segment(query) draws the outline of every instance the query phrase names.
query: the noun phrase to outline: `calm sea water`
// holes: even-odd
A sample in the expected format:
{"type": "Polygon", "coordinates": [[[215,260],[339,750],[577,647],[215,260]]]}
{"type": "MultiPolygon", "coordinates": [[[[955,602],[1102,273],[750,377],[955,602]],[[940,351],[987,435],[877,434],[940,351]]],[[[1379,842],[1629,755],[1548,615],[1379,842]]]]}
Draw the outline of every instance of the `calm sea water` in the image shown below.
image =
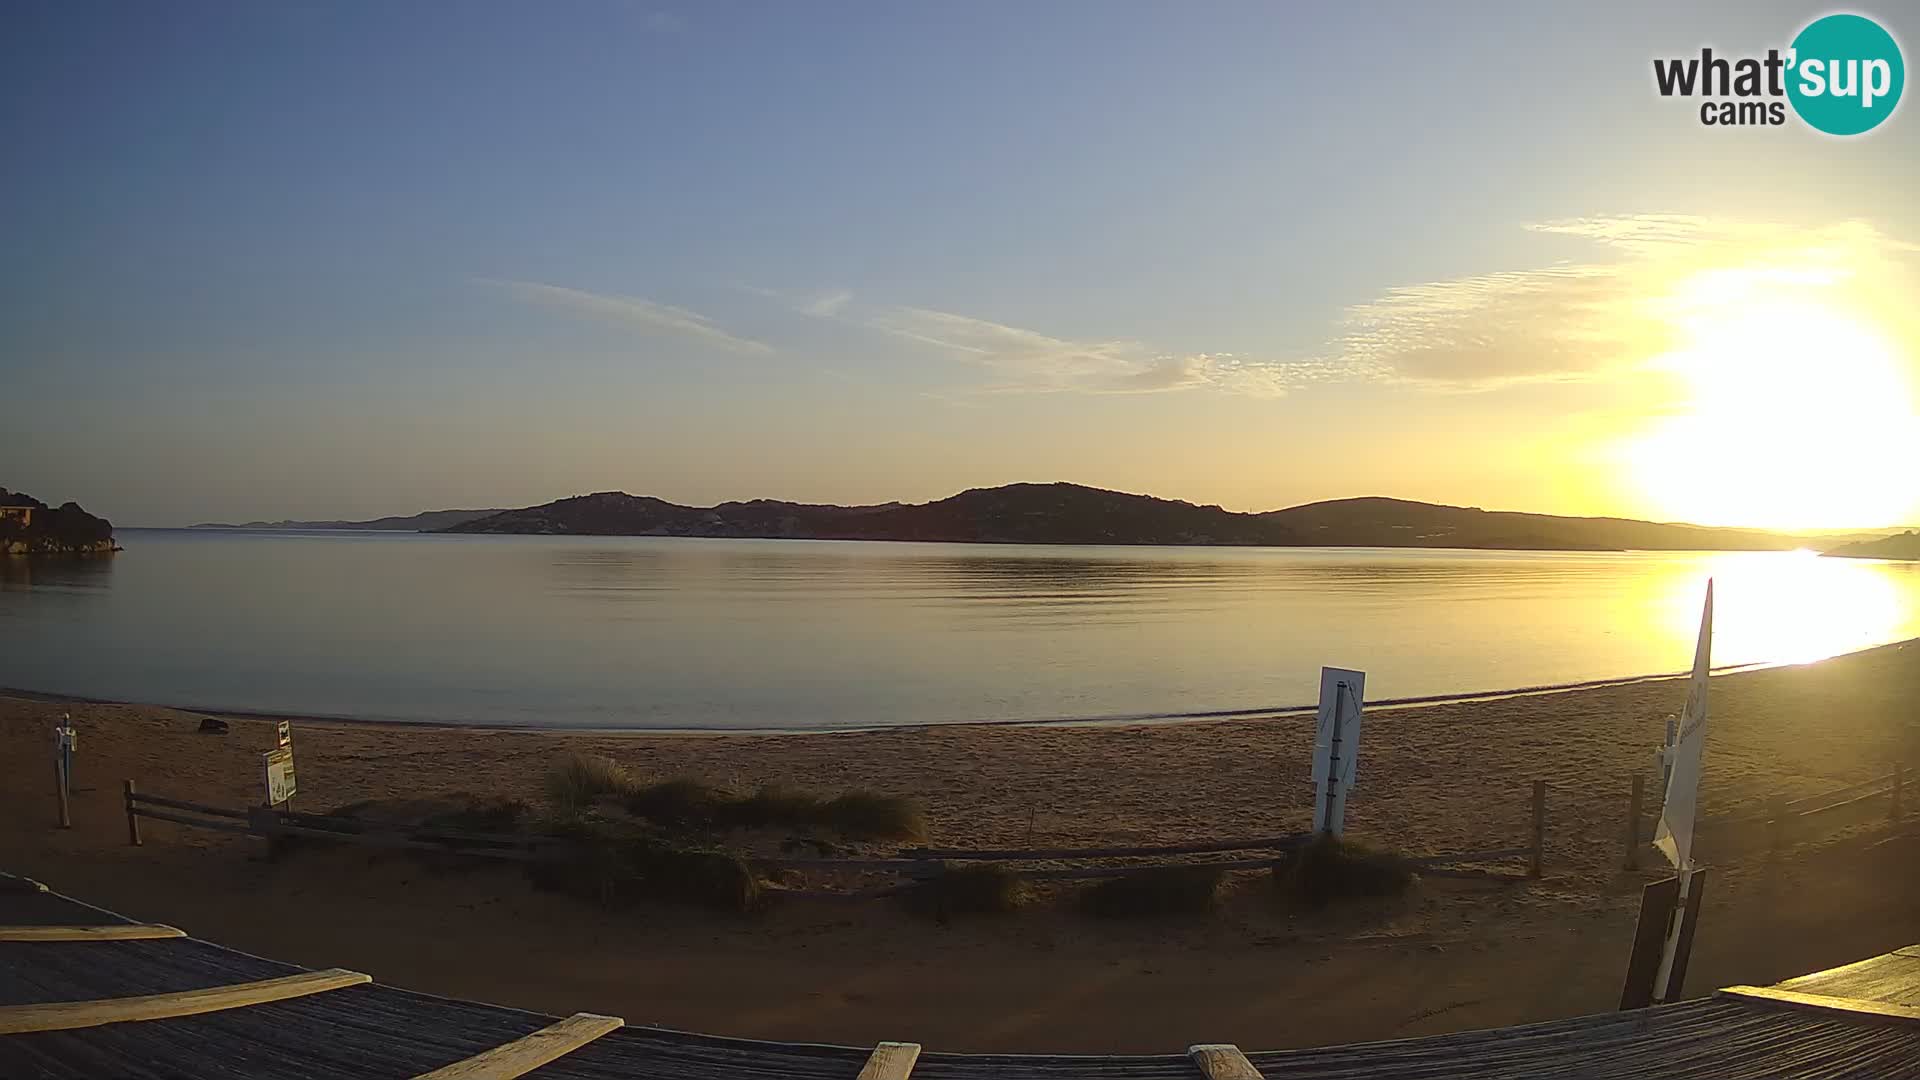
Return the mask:
{"type": "Polygon", "coordinates": [[[229,533],[123,529],[124,553],[97,563],[0,560],[0,687],[210,708],[497,724],[705,728],[809,728],[1177,713],[1311,703],[1322,663],[1367,669],[1369,698],[1458,693],[1685,669],[1707,577],[1717,578],[1716,665],[1808,660],[1920,634],[1920,565],[1822,559],[1803,553],[1538,553],[1348,549],[1097,548],[635,538],[488,537],[337,533],[229,533]]]}

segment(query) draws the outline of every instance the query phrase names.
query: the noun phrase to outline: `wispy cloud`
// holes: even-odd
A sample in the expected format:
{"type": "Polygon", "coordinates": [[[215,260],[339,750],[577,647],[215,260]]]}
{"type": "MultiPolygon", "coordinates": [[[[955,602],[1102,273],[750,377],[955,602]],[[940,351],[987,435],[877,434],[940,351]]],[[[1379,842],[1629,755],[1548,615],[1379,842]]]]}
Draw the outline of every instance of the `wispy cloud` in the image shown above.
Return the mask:
{"type": "Polygon", "coordinates": [[[505,290],[517,298],[529,303],[587,314],[601,319],[651,332],[677,335],[730,351],[749,354],[767,354],[774,351],[768,344],[735,335],[714,324],[710,318],[690,310],[636,297],[596,293],[583,290],[535,282],[484,279],[486,283],[505,290]]]}
{"type": "Polygon", "coordinates": [[[1597,258],[1530,269],[1490,273],[1400,287],[1345,312],[1342,333],[1328,348],[1336,363],[1356,375],[1475,390],[1517,382],[1590,378],[1650,360],[1677,347],[1686,336],[1690,313],[1709,303],[1729,311],[1772,290],[1817,289],[1885,271],[1917,250],[1858,221],[1811,228],[1673,215],[1573,218],[1528,226],[1535,232],[1588,239],[1601,247],[1597,258]]]}
{"type": "Polygon", "coordinates": [[[1073,340],[972,316],[921,307],[860,304],[848,289],[805,292],[744,285],[739,288],[776,302],[799,314],[875,331],[964,362],[990,374],[988,382],[932,395],[954,403],[966,395],[1039,392],[1142,393],[1200,388],[1263,396],[1279,396],[1298,384],[1324,377],[1326,369],[1319,361],[1268,362],[1224,352],[1171,352],[1128,340],[1073,340]]]}
{"type": "Polygon", "coordinates": [[[837,316],[852,298],[852,293],[844,290],[838,290],[818,294],[799,303],[796,309],[806,314],[821,318],[831,318],[837,316]]]}
{"type": "Polygon", "coordinates": [[[876,312],[864,320],[867,326],[920,345],[933,347],[986,369],[994,377],[983,389],[993,392],[1141,393],[1209,387],[1231,392],[1275,396],[1314,375],[1314,364],[1271,364],[1227,353],[1170,353],[1127,340],[1088,341],[1059,338],[1031,330],[964,315],[917,307],[894,307],[876,312]]]}

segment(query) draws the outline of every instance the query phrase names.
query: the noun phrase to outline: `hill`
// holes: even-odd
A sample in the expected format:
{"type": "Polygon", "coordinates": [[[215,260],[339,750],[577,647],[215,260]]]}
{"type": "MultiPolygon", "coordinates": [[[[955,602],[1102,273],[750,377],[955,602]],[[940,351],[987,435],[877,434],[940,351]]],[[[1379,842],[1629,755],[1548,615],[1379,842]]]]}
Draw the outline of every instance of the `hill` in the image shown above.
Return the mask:
{"type": "Polygon", "coordinates": [[[1568,517],[1442,505],[1379,497],[1367,497],[1313,503],[1261,515],[1281,521],[1301,536],[1301,543],[1319,546],[1442,547],[1535,550],[1782,550],[1800,546],[1794,538],[1766,532],[1605,517],[1568,517]]]}
{"type": "Polygon", "coordinates": [[[0,488],[0,555],[61,555],[106,553],[114,550],[112,524],[107,520],[88,513],[76,503],[70,501],[54,509],[27,495],[0,488]]]}
{"type": "Polygon", "coordinates": [[[1909,531],[1875,540],[1847,544],[1822,553],[1831,557],[1884,559],[1893,560],[1920,560],[1920,531],[1909,531]]]}
{"type": "Polygon", "coordinates": [[[1580,518],[1485,510],[1375,497],[1328,501],[1263,513],[1251,513],[1063,483],[1021,483],[969,491],[928,503],[844,507],[763,500],[694,507],[618,492],[602,492],[500,513],[448,527],[445,532],[738,537],[1065,544],[1449,547],[1560,550],[1660,549],[1781,550],[1799,546],[1794,538],[1762,532],[1607,518],[1580,518]]]}
{"type": "Polygon", "coordinates": [[[348,530],[371,531],[439,531],[470,521],[504,512],[500,508],[471,510],[457,509],[430,511],[408,516],[392,516],[360,521],[328,520],[301,521],[287,520],[273,522],[255,521],[243,524],[205,523],[190,526],[195,529],[261,530],[348,530]]]}

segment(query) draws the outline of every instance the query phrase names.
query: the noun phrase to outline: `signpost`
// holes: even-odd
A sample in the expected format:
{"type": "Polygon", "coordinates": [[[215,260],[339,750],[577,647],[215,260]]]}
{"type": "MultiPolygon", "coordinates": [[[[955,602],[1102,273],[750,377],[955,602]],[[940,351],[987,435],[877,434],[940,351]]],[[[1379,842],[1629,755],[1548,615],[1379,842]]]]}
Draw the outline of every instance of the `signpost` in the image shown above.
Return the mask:
{"type": "Polygon", "coordinates": [[[291,729],[289,721],[282,720],[278,722],[277,729],[278,747],[291,747],[291,729]]]}
{"type": "Polygon", "coordinates": [[[70,799],[70,783],[71,753],[73,742],[73,729],[63,721],[54,728],[55,740],[55,769],[59,828],[71,828],[70,799]]]}
{"type": "Polygon", "coordinates": [[[61,725],[56,726],[56,739],[63,785],[68,792],[73,792],[73,752],[77,745],[77,734],[71,723],[70,713],[63,713],[63,720],[61,725]]]}
{"type": "Polygon", "coordinates": [[[1355,780],[1364,694],[1365,672],[1323,666],[1322,670],[1312,773],[1316,786],[1313,831],[1342,835],[1344,830],[1344,812],[1347,795],[1355,780]]]}
{"type": "Polygon", "coordinates": [[[1674,1001],[1680,996],[1704,885],[1704,871],[1694,866],[1692,847],[1708,710],[1708,683],[1711,663],[1713,584],[1709,579],[1687,700],[1670,748],[1663,755],[1668,774],[1663,807],[1654,842],[1678,872],[1677,879],[1648,886],[1642,902],[1641,923],[1623,997],[1623,1007],[1637,1007],[1641,1003],[1674,1001]]]}
{"type": "Polygon", "coordinates": [[[263,754],[265,770],[268,804],[276,805],[289,801],[296,793],[296,782],[292,747],[288,744],[263,754]]]}

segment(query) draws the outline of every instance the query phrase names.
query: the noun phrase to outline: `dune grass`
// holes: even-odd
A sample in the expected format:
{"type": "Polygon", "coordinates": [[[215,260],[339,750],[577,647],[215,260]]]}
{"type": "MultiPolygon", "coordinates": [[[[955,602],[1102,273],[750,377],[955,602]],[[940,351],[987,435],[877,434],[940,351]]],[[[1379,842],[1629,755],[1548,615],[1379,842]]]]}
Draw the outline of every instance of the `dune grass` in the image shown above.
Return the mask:
{"type": "Polygon", "coordinates": [[[1223,871],[1203,867],[1165,866],[1147,868],[1122,876],[1102,880],[1080,892],[1080,908],[1086,914],[1107,918],[1135,918],[1206,913],[1215,906],[1224,875],[1223,871]]]}
{"type": "Polygon", "coordinates": [[[916,883],[901,894],[902,900],[910,911],[931,917],[943,922],[953,916],[1006,914],[1025,906],[1031,894],[1026,882],[1011,870],[996,862],[944,867],[942,873],[916,883]]]}
{"type": "Polygon", "coordinates": [[[694,778],[676,777],[649,784],[640,783],[626,767],[604,757],[572,753],[558,760],[546,780],[549,803],[561,818],[576,817],[591,809],[597,800],[609,797],[621,799],[628,813],[674,830],[705,831],[763,827],[826,828],[850,839],[918,841],[926,837],[925,813],[914,799],[857,789],[829,796],[780,785],[767,785],[746,796],[694,778]]]}
{"type": "Polygon", "coordinates": [[[600,821],[576,820],[555,825],[551,833],[572,841],[551,858],[527,865],[529,878],[537,887],[568,894],[608,906],[624,906],[645,900],[662,900],[730,912],[746,912],[756,907],[763,895],[760,882],[746,862],[736,854],[709,847],[673,841],[653,834],[600,821]]]}
{"type": "Polygon", "coordinates": [[[627,795],[626,808],[632,814],[670,827],[716,830],[765,827],[827,828],[851,839],[918,841],[927,835],[924,813],[913,799],[857,790],[829,797],[780,786],[766,786],[745,797],[694,779],[678,778],[638,788],[627,795]]]}
{"type": "Polygon", "coordinates": [[[604,796],[626,796],[635,789],[636,783],[630,772],[623,766],[609,758],[572,752],[565,755],[555,764],[546,777],[546,794],[555,811],[564,816],[576,815],[590,808],[597,799],[604,796]]]}
{"type": "Polygon", "coordinates": [[[1414,871],[1398,856],[1361,843],[1324,833],[1291,854],[1272,872],[1275,883],[1283,898],[1317,909],[1342,901],[1399,895],[1412,886],[1414,871]]]}

